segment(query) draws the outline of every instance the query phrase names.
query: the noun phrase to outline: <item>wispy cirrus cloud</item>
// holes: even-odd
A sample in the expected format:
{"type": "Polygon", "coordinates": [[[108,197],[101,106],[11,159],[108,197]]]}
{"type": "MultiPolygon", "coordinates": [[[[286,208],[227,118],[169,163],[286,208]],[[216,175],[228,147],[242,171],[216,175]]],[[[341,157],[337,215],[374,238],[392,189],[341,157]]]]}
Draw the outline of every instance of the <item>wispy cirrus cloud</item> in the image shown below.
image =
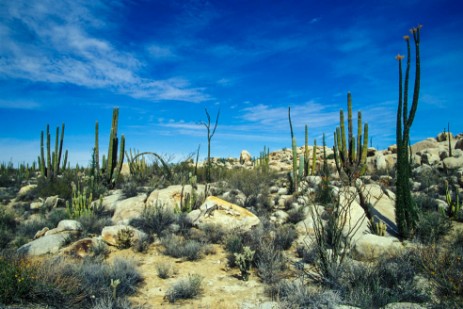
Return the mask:
{"type": "Polygon", "coordinates": [[[36,109],[40,107],[40,104],[34,101],[20,100],[0,100],[0,109],[3,108],[10,109],[31,110],[36,109]]]}
{"type": "MultiPolygon", "coordinates": [[[[204,89],[193,86],[183,78],[175,76],[167,79],[154,80],[141,74],[145,65],[135,53],[123,50],[110,40],[111,24],[105,22],[105,12],[112,9],[101,2],[71,1],[48,1],[32,2],[19,0],[6,3],[1,18],[0,32],[2,36],[2,43],[0,47],[0,73],[6,78],[26,79],[33,82],[66,83],[89,88],[99,88],[125,94],[137,98],[142,98],[155,101],[160,100],[174,100],[198,102],[210,99],[204,89]]],[[[168,49],[151,46],[151,52],[164,57],[171,56],[168,49]]]]}

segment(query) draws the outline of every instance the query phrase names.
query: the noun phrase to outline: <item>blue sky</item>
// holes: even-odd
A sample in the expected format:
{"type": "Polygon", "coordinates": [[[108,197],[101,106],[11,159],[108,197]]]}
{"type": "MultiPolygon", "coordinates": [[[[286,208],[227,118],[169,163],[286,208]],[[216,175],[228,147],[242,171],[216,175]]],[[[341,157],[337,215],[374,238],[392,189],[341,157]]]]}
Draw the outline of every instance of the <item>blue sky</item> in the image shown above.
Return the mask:
{"type": "Polygon", "coordinates": [[[237,157],[243,148],[257,156],[265,145],[274,151],[291,145],[286,108],[291,105],[293,123],[299,146],[304,142],[304,125],[308,124],[310,145],[315,137],[320,145],[322,133],[326,133],[328,146],[332,146],[332,134],[339,122],[339,109],[346,109],[346,93],[352,91],[354,111],[361,110],[369,126],[374,146],[381,149],[395,143],[395,118],[397,106],[398,76],[395,55],[406,53],[403,38],[411,27],[422,24],[422,77],[420,101],[416,118],[412,128],[412,142],[434,136],[450,123],[453,133],[463,132],[461,116],[463,57],[463,10],[459,1],[432,0],[372,1],[158,1],[0,0],[0,161],[33,162],[39,153],[40,132],[49,124],[53,128],[66,123],[64,148],[69,149],[71,164],[88,164],[93,146],[95,120],[100,122],[100,151],[106,152],[113,106],[120,107],[119,134],[125,134],[127,148],[157,152],[181,160],[201,146],[201,158],[206,157],[206,128],[199,123],[206,120],[205,107],[213,118],[220,108],[219,124],[212,142],[212,156],[237,157]]]}

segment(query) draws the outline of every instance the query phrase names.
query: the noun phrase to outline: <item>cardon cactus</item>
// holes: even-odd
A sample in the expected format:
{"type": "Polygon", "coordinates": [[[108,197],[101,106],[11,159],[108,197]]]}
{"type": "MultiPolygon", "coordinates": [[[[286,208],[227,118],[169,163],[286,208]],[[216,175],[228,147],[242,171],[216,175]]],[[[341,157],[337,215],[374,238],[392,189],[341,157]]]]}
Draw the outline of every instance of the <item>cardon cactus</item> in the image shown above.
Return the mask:
{"type": "Polygon", "coordinates": [[[352,99],[351,94],[349,91],[347,95],[348,107],[348,135],[346,140],[346,134],[343,110],[340,110],[340,127],[336,128],[334,135],[334,146],[333,148],[336,167],[340,176],[346,178],[349,185],[352,185],[354,181],[366,171],[366,162],[368,142],[368,124],[365,122],[362,135],[362,117],[361,112],[358,112],[358,124],[357,126],[358,132],[356,140],[353,133],[352,108],[352,99]]]}
{"type": "Polygon", "coordinates": [[[44,133],[45,132],[41,131],[41,140],[40,144],[41,146],[40,155],[38,159],[41,175],[49,180],[51,180],[58,175],[62,171],[66,168],[67,163],[68,151],[65,151],[64,160],[61,160],[62,156],[63,143],[64,139],[64,130],[65,126],[63,122],[61,129],[61,135],[60,132],[59,127],[56,128],[55,145],[53,153],[51,150],[51,143],[50,128],[47,124],[46,135],[46,159],[45,161],[44,138],[44,133]]]}

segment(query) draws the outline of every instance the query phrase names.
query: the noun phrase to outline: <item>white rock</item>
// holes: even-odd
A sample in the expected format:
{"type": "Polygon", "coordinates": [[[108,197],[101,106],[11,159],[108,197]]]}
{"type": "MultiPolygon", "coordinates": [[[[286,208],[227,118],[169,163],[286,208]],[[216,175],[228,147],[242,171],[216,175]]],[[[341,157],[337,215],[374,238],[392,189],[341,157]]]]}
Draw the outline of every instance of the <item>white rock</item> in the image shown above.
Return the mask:
{"type": "Polygon", "coordinates": [[[143,194],[123,200],[117,202],[115,207],[115,211],[112,220],[114,224],[129,224],[130,220],[141,217],[145,208],[145,201],[147,198],[147,194],[143,194]]]}
{"type": "Polygon", "coordinates": [[[354,246],[352,250],[352,254],[354,259],[362,261],[371,261],[383,256],[391,256],[397,254],[404,248],[400,242],[397,238],[389,237],[384,237],[372,234],[366,234],[355,242],[354,246]]]}
{"type": "Polygon", "coordinates": [[[245,231],[249,230],[260,223],[260,221],[258,217],[246,209],[213,196],[209,196],[199,209],[193,211],[188,214],[188,218],[193,225],[200,228],[205,224],[210,223],[220,225],[225,228],[230,229],[239,228],[245,231]]]}
{"type": "Polygon", "coordinates": [[[140,240],[146,238],[147,236],[145,233],[131,226],[125,225],[113,225],[115,226],[110,226],[104,227],[101,234],[102,240],[106,242],[108,244],[113,246],[117,246],[119,245],[118,238],[118,233],[123,230],[129,230],[134,233],[133,234],[132,239],[132,243],[138,240],[140,240]]]}
{"type": "Polygon", "coordinates": [[[36,256],[48,254],[53,254],[58,252],[68,241],[72,236],[70,232],[64,232],[62,233],[48,235],[38,238],[22,246],[17,250],[18,254],[22,255],[31,256],[36,256]]]}

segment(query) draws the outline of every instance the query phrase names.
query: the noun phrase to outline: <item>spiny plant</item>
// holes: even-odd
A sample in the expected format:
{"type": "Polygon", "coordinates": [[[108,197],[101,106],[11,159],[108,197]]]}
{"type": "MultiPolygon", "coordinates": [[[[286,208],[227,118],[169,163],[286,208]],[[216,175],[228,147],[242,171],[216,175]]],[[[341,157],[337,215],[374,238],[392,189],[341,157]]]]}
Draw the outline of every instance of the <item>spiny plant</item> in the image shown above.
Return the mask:
{"type": "Polygon", "coordinates": [[[398,61],[399,71],[399,94],[397,114],[396,138],[397,148],[397,163],[396,167],[397,171],[396,184],[396,203],[395,214],[399,235],[403,238],[408,238],[412,236],[418,220],[418,211],[411,194],[411,186],[409,181],[411,174],[411,168],[409,160],[409,153],[410,131],[417,109],[419,97],[420,85],[420,33],[421,25],[411,29],[415,45],[415,75],[413,97],[410,112],[408,106],[408,91],[409,81],[411,52],[410,43],[410,37],[407,35],[403,37],[407,45],[407,63],[405,75],[405,81],[403,81],[402,64],[403,56],[399,54],[395,57],[398,61]]]}
{"type": "Polygon", "coordinates": [[[292,145],[292,176],[291,174],[290,179],[292,182],[292,191],[297,193],[298,189],[298,165],[297,144],[296,139],[294,135],[292,123],[291,118],[290,107],[288,107],[288,116],[290,128],[291,137],[292,145]]]}
{"type": "Polygon", "coordinates": [[[121,172],[124,159],[125,149],[125,136],[121,134],[120,146],[119,143],[119,139],[117,136],[118,122],[119,108],[114,108],[113,110],[111,131],[110,132],[108,152],[107,157],[103,156],[102,165],[100,170],[99,157],[99,136],[98,122],[96,122],[95,129],[95,137],[94,156],[95,166],[97,170],[96,174],[102,177],[109,188],[114,188],[116,184],[117,179],[121,172]],[[117,153],[118,151],[119,146],[119,159],[117,153]]]}
{"type": "Polygon", "coordinates": [[[340,111],[340,127],[337,127],[334,136],[334,146],[333,148],[336,167],[340,176],[347,178],[348,185],[352,185],[354,181],[366,171],[366,162],[368,142],[368,124],[364,123],[363,135],[362,132],[362,117],[361,112],[358,112],[358,123],[357,128],[358,132],[356,140],[355,140],[353,132],[352,109],[352,99],[351,94],[349,91],[347,95],[348,113],[348,135],[346,140],[346,134],[344,117],[344,113],[342,109],[340,111]]]}
{"type": "Polygon", "coordinates": [[[63,122],[61,129],[61,134],[58,126],[56,129],[55,142],[55,148],[53,152],[51,152],[51,139],[49,125],[47,125],[46,134],[46,151],[47,149],[46,158],[45,162],[44,137],[44,131],[41,131],[41,145],[40,156],[38,157],[39,167],[42,176],[49,180],[51,180],[58,175],[62,171],[66,168],[67,163],[68,151],[65,151],[64,160],[61,166],[62,148],[63,150],[64,130],[65,126],[63,122]]]}

